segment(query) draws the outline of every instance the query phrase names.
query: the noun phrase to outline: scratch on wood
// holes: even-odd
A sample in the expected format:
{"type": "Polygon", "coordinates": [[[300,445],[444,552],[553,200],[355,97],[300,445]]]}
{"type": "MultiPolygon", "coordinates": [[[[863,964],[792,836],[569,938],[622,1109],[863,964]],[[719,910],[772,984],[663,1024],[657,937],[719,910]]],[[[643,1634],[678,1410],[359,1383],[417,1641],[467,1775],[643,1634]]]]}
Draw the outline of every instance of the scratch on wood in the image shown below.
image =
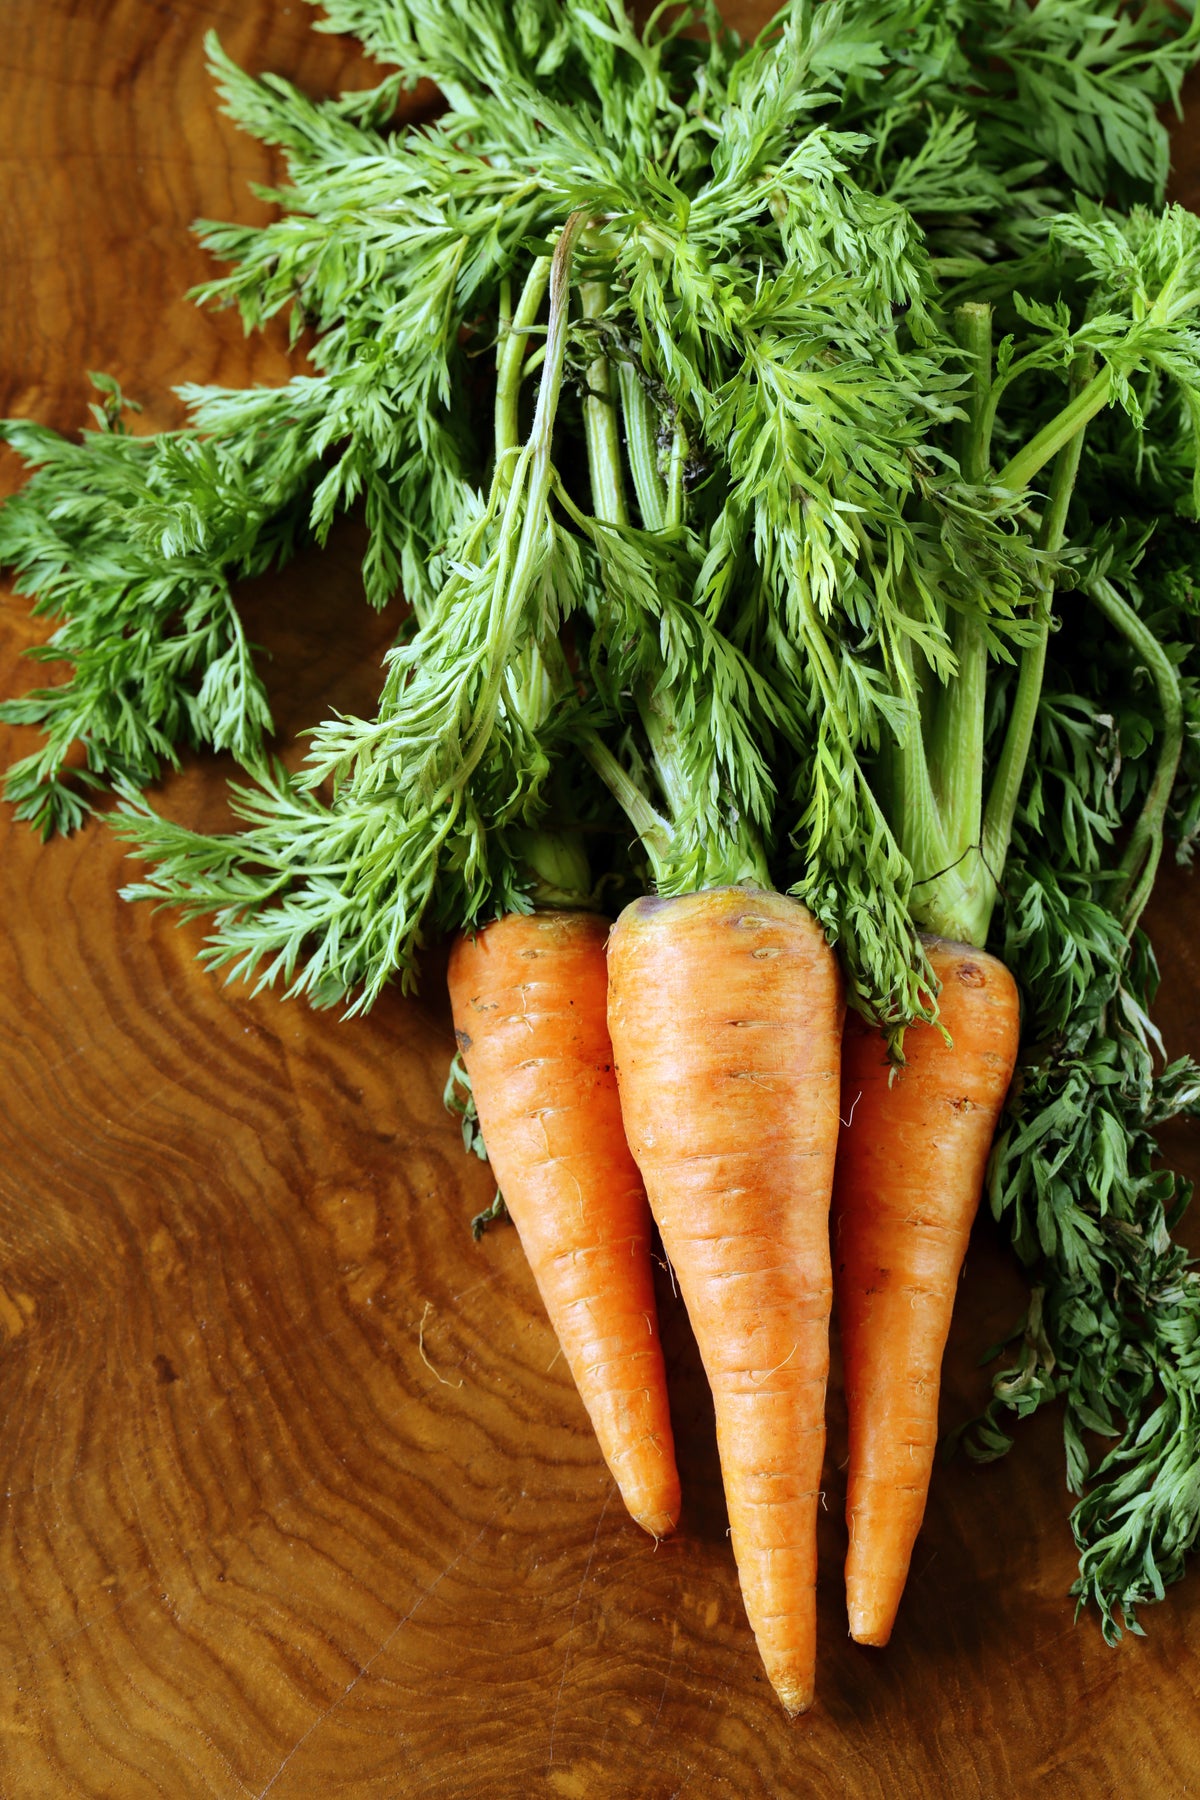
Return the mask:
{"type": "Polygon", "coordinates": [[[459,1551],[440,1573],[419,1593],[409,1609],[342,1691],[319,1714],[287,1753],[277,1769],[254,1800],[264,1800],[298,1753],[324,1723],[346,1700],[358,1684],[386,1652],[423,1603],[483,1538],[500,1511],[498,1504],[469,1545],[459,1551]]]}
{"type": "Polygon", "coordinates": [[[656,1728],[662,1709],[674,1664],[678,1639],[678,1626],[673,1626],[671,1640],[669,1658],[656,1708],[652,1719],[650,1728],[652,1734],[656,1728]]]}
{"type": "Polygon", "coordinates": [[[567,1644],[559,1686],[557,1691],[551,1725],[547,1770],[553,1765],[557,1719],[571,1656],[571,1638],[574,1631],[578,1610],[595,1555],[600,1533],[613,1491],[612,1483],[606,1489],[604,1501],[600,1510],[584,1570],[582,1574],[567,1633],[567,1644]]]}

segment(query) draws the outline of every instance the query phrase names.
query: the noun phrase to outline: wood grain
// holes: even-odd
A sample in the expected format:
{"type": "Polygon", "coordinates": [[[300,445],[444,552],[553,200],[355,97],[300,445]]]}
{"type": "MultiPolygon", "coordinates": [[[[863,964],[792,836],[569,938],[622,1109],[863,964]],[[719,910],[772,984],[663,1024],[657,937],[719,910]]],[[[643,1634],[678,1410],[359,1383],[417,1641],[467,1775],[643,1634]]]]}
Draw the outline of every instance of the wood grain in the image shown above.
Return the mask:
{"type": "MultiPolygon", "coordinates": [[[[571,1800],[792,1796],[1176,1796],[1200,1787],[1200,1578],[1145,1615],[1150,1637],[1110,1652],[1064,1597],[1074,1571],[1056,1419],[1035,1421],[1005,1465],[940,1469],[901,1622],[886,1655],[847,1642],[841,1589],[843,1416],[835,1383],[822,1544],[820,1705],[789,1727],[765,1684],[736,1592],[706,1395],[679,1304],[661,1293],[686,1498],[684,1529],[656,1551],[624,1516],[559,1360],[511,1230],[472,1245],[466,1221],[491,1195],[486,1169],[465,1159],[439,1097],[451,1036],[436,962],[418,1002],[392,996],[353,1024],[217,985],[193,964],[199,935],[117,900],[123,859],[100,827],[45,848],[0,819],[0,1029],[4,1074],[0,1127],[0,1492],[0,1792],[7,1799],[275,1796],[274,1800],[564,1796],[571,1800]]],[[[5,9],[6,203],[0,214],[0,386],[4,407],[72,430],[84,420],[86,367],[112,370],[160,426],[176,420],[175,380],[279,381],[287,368],[280,334],[247,343],[230,317],[197,314],[180,297],[206,266],[186,228],[192,216],[251,216],[245,181],[270,177],[266,157],[217,115],[202,67],[201,32],[214,22],[240,61],[289,73],[316,93],[369,76],[348,45],[311,34],[308,8],[255,0],[236,8],[145,0],[9,0],[5,9]]],[[[295,732],[327,703],[366,704],[388,629],[357,603],[352,528],[327,562],[258,588],[250,600],[285,730],[295,732]],[[348,601],[329,635],[329,592],[348,601]]],[[[986,1227],[974,1242],[948,1362],[945,1420],[961,1418],[982,1396],[976,1353],[1012,1318],[1020,1284],[986,1227]]],[[[1200,1044],[1200,963],[1186,878],[1169,875],[1154,916],[1167,979],[1161,1015],[1175,1046],[1200,1044]]],[[[31,680],[14,658],[36,635],[20,602],[0,610],[3,689],[31,680]]],[[[215,773],[192,768],[170,787],[167,804],[195,819],[220,812],[215,773]]],[[[1196,1173],[1196,1146],[1181,1131],[1172,1146],[1196,1173]]]]}

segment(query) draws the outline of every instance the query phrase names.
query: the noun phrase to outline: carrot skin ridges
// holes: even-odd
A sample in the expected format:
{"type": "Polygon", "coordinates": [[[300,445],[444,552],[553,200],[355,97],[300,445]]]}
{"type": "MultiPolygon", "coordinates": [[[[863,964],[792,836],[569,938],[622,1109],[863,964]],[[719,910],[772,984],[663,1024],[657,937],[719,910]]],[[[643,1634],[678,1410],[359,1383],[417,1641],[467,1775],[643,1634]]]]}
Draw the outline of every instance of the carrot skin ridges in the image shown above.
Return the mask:
{"type": "Polygon", "coordinates": [[[849,1428],[846,1587],[851,1636],[859,1643],[883,1646],[890,1637],[924,1512],[937,1442],[941,1367],[960,1273],[978,1206],[996,1125],[1015,1067],[1019,1037],[1019,1000],[1013,977],[998,959],[969,946],[928,939],[929,962],[941,983],[940,1015],[953,1047],[931,1026],[912,1027],[904,1036],[905,1065],[893,1073],[883,1037],[852,1014],[846,1021],[842,1070],[843,1119],[834,1196],[834,1250],[836,1305],[844,1362],[849,1428]]]}
{"type": "Polygon", "coordinates": [[[805,1711],[813,1699],[816,1637],[816,1533],[824,1444],[830,1298],[829,1208],[838,1130],[838,1079],[843,1000],[838,965],[814,920],[796,901],[775,893],[727,887],[668,900],[646,898],[625,909],[609,945],[609,1017],[626,1131],[692,1324],[712,1392],[732,1542],[746,1608],[770,1680],[789,1713],[805,1711]]]}
{"type": "Polygon", "coordinates": [[[671,1532],[679,1516],[680,1495],[652,1276],[650,1215],[640,1175],[625,1140],[606,1018],[608,920],[582,911],[508,915],[452,946],[449,983],[454,1021],[491,1164],[573,1379],[589,1415],[603,1454],[631,1516],[657,1539],[671,1532]]]}

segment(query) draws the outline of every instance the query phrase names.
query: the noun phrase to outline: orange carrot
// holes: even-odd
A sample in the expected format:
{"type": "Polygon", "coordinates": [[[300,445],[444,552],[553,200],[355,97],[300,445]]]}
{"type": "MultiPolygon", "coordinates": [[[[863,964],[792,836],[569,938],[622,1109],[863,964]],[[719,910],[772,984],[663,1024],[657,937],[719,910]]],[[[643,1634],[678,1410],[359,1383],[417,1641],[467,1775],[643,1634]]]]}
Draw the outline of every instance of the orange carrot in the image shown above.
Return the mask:
{"type": "Polygon", "coordinates": [[[883,1038],[853,1015],[846,1022],[842,1071],[843,1128],[838,1155],[834,1202],[836,1303],[843,1351],[850,1433],[846,1583],[851,1636],[862,1644],[888,1643],[924,1511],[936,1445],[940,1372],[960,1270],[978,1204],[995,1127],[1014,1069],[1018,1046],[1019,1002],[1014,980],[1002,963],[971,946],[927,939],[930,964],[941,982],[940,1015],[953,1046],[932,1026],[918,1026],[906,1032],[904,1068],[891,1068],[883,1038]]]}
{"type": "Polygon", "coordinates": [[[798,903],[778,894],[736,887],[633,903],[620,917],[609,946],[609,1016],[626,1130],[692,1323],[712,1392],[732,1540],[746,1609],[771,1681],[789,1713],[803,1712],[812,1702],[815,1661],[816,1524],[823,1453],[831,1282],[828,1219],[836,1145],[842,993],[838,966],[815,921],[798,903]]]}
{"type": "Polygon", "coordinates": [[[653,1286],[650,1247],[651,1221],[642,1182],[625,1140],[606,1018],[608,920],[581,911],[510,915],[454,943],[448,979],[455,1025],[488,1154],[567,1363],[593,1424],[602,1452],[633,1518],[657,1539],[674,1529],[680,1498],[653,1286]]]}

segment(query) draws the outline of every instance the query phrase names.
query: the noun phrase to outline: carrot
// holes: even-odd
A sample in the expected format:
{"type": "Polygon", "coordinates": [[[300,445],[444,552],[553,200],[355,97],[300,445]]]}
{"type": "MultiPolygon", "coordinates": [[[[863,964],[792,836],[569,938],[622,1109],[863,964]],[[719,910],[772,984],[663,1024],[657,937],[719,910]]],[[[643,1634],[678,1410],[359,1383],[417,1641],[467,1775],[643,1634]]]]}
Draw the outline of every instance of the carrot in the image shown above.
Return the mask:
{"type": "Polygon", "coordinates": [[[882,1037],[853,1015],[847,1020],[842,1065],[843,1118],[834,1196],[836,1301],[843,1352],[850,1435],[846,1584],[851,1636],[861,1644],[886,1645],[893,1626],[925,1507],[936,1444],[940,1372],[958,1279],[978,1204],[995,1127],[1014,1070],[1018,1046],[1019,1000],[1013,977],[999,960],[967,945],[926,939],[930,963],[941,984],[940,1017],[953,1045],[932,1025],[912,1026],[904,1038],[906,1064],[893,1070],[882,1037]]]}
{"type": "Polygon", "coordinates": [[[814,920],[797,902],[775,893],[727,887],[670,899],[641,898],[621,914],[609,946],[609,1017],[626,1131],[690,1317],[712,1392],[732,1539],[746,1610],[770,1679],[789,1713],[805,1711],[814,1697],[816,1525],[823,1451],[831,1283],[828,1218],[836,1145],[842,990],[837,963],[814,920]]]}
{"type": "Polygon", "coordinates": [[[657,1539],[673,1530],[680,1498],[652,1278],[650,1247],[651,1221],[642,1183],[624,1136],[606,1020],[608,920],[585,912],[559,911],[505,916],[474,936],[459,936],[451,952],[449,982],[454,1021],[488,1154],[549,1316],[607,1462],[632,1517],[657,1539]]]}

